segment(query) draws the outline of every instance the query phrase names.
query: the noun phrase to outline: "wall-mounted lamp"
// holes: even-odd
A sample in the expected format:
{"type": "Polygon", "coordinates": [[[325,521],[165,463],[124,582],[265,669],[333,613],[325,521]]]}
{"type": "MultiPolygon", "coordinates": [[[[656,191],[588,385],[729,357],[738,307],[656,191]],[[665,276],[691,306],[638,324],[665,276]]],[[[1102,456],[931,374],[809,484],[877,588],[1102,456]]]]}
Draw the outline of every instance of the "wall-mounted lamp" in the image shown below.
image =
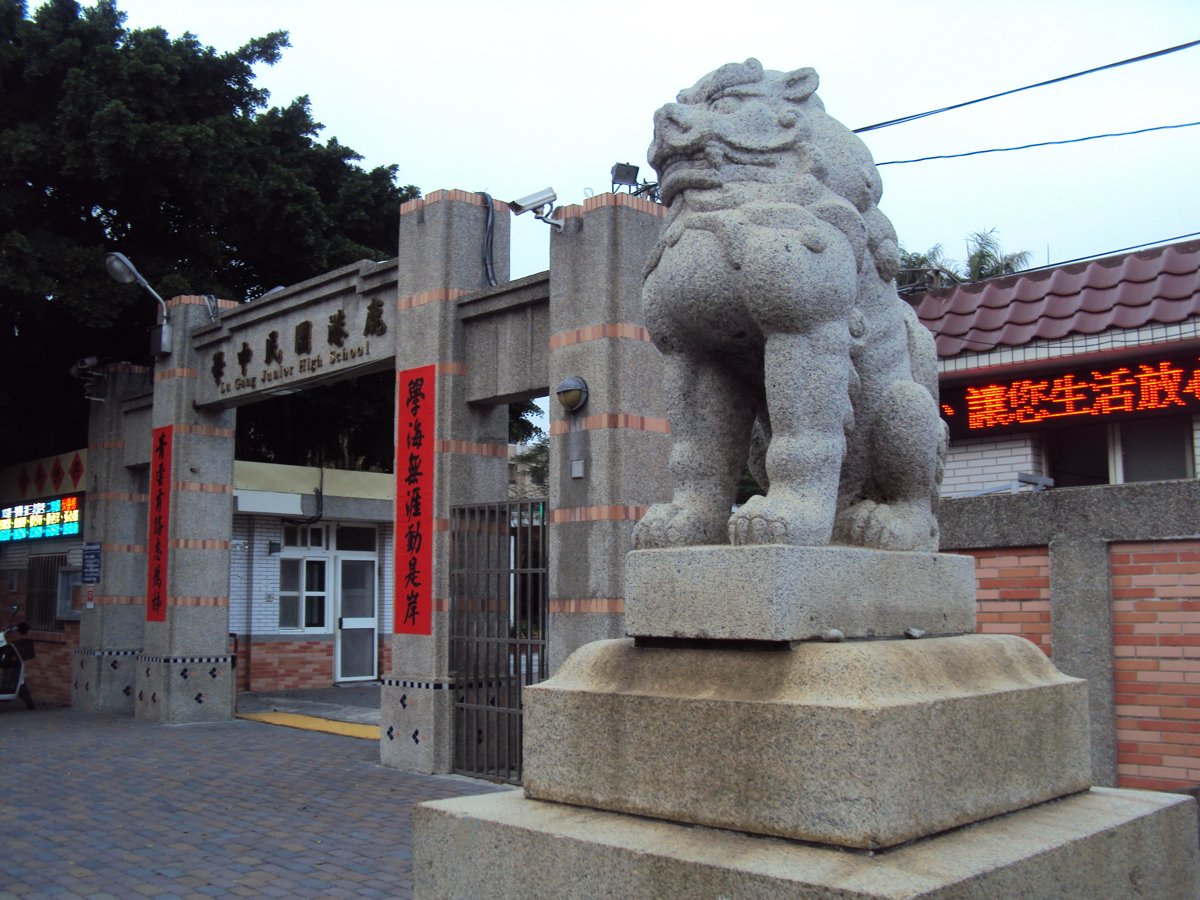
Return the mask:
{"type": "Polygon", "coordinates": [[[540,191],[522,198],[509,202],[510,209],[517,215],[532,211],[536,218],[550,225],[560,232],[564,228],[562,220],[549,219],[554,209],[554,204],[557,198],[555,191],[548,187],[540,191]]]}
{"type": "Polygon", "coordinates": [[[588,388],[584,379],[578,376],[570,376],[562,380],[556,390],[556,397],[562,407],[569,413],[577,412],[586,404],[588,397],[588,388]]]}
{"type": "Polygon", "coordinates": [[[137,283],[147,290],[159,304],[158,324],[151,330],[151,353],[157,357],[171,354],[171,331],[166,304],[162,297],[152,288],[127,257],[118,252],[109,252],[105,258],[105,266],[111,277],[118,282],[125,284],[137,283]]]}

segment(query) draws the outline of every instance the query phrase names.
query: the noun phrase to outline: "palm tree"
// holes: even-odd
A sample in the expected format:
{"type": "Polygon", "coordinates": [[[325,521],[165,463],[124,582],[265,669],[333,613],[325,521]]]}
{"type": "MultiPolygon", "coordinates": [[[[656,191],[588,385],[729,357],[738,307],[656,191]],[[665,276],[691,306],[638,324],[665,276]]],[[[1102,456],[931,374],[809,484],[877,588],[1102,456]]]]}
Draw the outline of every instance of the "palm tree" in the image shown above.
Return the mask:
{"type": "Polygon", "coordinates": [[[1004,253],[996,236],[996,228],[975,232],[968,236],[967,241],[968,254],[963,274],[968,281],[977,281],[1015,273],[1027,267],[1031,254],[1027,251],[1004,253]]]}
{"type": "Polygon", "coordinates": [[[945,258],[941,243],[935,245],[924,252],[910,252],[900,246],[900,266],[896,278],[897,286],[901,293],[941,288],[946,277],[955,284],[959,279],[955,271],[957,264],[945,258]]]}
{"type": "Polygon", "coordinates": [[[966,240],[968,255],[964,265],[947,258],[940,243],[923,252],[910,252],[900,247],[900,265],[896,280],[898,290],[901,295],[920,295],[927,291],[965,282],[972,282],[1015,273],[1027,267],[1031,256],[1028,251],[1004,253],[996,235],[996,228],[970,234],[966,240]]]}

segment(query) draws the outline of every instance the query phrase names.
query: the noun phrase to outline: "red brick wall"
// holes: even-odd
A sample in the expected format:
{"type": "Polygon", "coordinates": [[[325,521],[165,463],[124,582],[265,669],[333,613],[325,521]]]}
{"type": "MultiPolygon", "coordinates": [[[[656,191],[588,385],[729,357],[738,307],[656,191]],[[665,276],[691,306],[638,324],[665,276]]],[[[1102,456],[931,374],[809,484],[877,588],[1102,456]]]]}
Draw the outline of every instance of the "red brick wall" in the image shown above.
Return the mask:
{"type": "Polygon", "coordinates": [[[1119,786],[1168,790],[1193,787],[1200,782],[1200,541],[1177,541],[1167,542],[1112,544],[1109,553],[1113,606],[1119,786]]]}
{"type": "Polygon", "coordinates": [[[977,632],[988,634],[1014,634],[1032,640],[1047,656],[1051,655],[1051,633],[1048,548],[1043,547],[961,551],[975,559],[977,586],[977,632]]]}
{"type": "MultiPolygon", "coordinates": [[[[265,691],[329,687],[334,683],[333,640],[299,640],[293,641],[257,640],[243,636],[239,636],[238,655],[238,691],[265,691]]],[[[390,671],[391,655],[390,635],[380,634],[378,672],[382,675],[390,671]]]]}
{"type": "Polygon", "coordinates": [[[69,705],[71,698],[72,663],[79,640],[79,622],[67,621],[64,625],[64,632],[30,632],[28,636],[34,641],[35,658],[26,662],[25,677],[35,703],[49,705],[69,705]]]}
{"type": "Polygon", "coordinates": [[[333,684],[333,640],[259,641],[242,636],[240,646],[238,663],[240,671],[244,666],[248,671],[249,689],[254,691],[325,687],[333,684]]]}

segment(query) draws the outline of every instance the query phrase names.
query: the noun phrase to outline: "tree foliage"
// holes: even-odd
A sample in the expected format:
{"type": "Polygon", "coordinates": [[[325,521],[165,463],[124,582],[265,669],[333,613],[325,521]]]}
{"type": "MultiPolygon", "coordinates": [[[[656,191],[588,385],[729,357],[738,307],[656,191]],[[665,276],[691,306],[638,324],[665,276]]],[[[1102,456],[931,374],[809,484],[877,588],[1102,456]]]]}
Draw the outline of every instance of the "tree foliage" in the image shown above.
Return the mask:
{"type": "Polygon", "coordinates": [[[7,442],[4,462],[56,452],[86,443],[86,414],[81,385],[66,374],[72,361],[85,355],[147,361],[147,331],[155,317],[155,305],[145,293],[106,278],[103,253],[117,249],[129,256],[161,295],[208,293],[249,300],[277,284],[290,284],[363,258],[394,257],[400,202],[419,195],[415,187],[397,185],[395,166],[362,169],[359,155],[333,137],[322,143],[306,97],[268,109],[266,92],[255,85],[254,65],[275,63],[289,43],[285,31],[253,39],[235,52],[219,53],[188,33],[173,40],[161,29],[128,30],[114,0],[83,8],[73,0],[49,0],[29,18],[24,0],[0,0],[0,329],[0,419],[10,435],[23,423],[23,443],[7,442]]]}
{"type": "Polygon", "coordinates": [[[946,257],[940,243],[923,252],[910,252],[900,247],[900,268],[897,278],[897,285],[901,293],[909,293],[938,288],[961,282],[972,282],[1016,273],[1027,267],[1031,257],[1028,251],[1004,253],[994,227],[985,231],[972,232],[966,239],[967,259],[961,264],[946,257]]]}

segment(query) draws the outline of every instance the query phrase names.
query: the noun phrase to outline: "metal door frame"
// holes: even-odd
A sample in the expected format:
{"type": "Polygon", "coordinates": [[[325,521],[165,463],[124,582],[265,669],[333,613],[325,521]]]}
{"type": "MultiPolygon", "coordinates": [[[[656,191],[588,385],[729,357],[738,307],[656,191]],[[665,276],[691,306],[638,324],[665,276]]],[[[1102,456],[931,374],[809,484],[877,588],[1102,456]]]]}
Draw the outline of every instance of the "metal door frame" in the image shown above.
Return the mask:
{"type": "MultiPolygon", "coordinates": [[[[380,607],[379,575],[380,565],[376,556],[365,552],[343,551],[334,554],[330,559],[333,571],[334,587],[332,611],[334,644],[334,664],[333,679],[335,683],[348,683],[378,680],[379,664],[380,607]],[[373,629],[371,674],[363,676],[342,677],[342,632],[344,620],[342,598],[342,569],[345,563],[367,562],[371,564],[371,582],[373,593],[374,612],[370,619],[373,629]]],[[[354,628],[366,628],[360,625],[350,625],[354,628]]],[[[366,620],[368,616],[350,621],[366,620]]]]}
{"type": "Polygon", "coordinates": [[[547,500],[516,501],[453,507],[451,513],[450,594],[450,661],[455,683],[454,770],[459,773],[518,785],[521,779],[522,689],[547,678],[548,577],[547,572],[547,500]]]}

